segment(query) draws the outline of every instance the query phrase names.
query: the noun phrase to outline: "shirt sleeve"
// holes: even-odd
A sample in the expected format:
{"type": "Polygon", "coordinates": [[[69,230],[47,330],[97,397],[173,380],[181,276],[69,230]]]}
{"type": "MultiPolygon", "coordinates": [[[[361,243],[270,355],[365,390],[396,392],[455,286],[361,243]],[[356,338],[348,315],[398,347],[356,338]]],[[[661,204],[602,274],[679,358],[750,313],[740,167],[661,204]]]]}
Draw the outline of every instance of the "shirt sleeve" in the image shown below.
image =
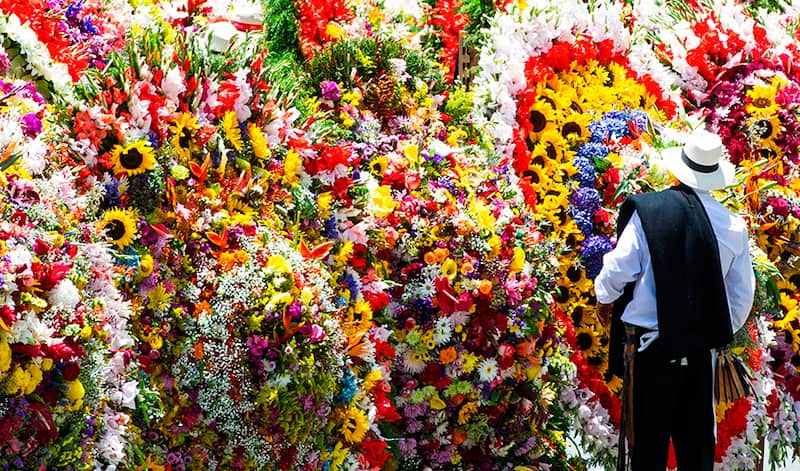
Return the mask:
{"type": "Polygon", "coordinates": [[[724,279],[728,301],[731,319],[731,323],[734,333],[740,329],[746,321],[752,308],[754,298],[755,286],[755,276],[750,255],[747,234],[745,231],[740,250],[735,256],[730,268],[724,279]]]}
{"type": "Polygon", "coordinates": [[[627,283],[634,281],[639,277],[642,271],[642,264],[641,249],[646,246],[643,242],[644,235],[638,213],[634,211],[618,240],[615,248],[603,256],[603,267],[594,282],[596,298],[600,303],[609,304],[621,296],[627,283]]]}

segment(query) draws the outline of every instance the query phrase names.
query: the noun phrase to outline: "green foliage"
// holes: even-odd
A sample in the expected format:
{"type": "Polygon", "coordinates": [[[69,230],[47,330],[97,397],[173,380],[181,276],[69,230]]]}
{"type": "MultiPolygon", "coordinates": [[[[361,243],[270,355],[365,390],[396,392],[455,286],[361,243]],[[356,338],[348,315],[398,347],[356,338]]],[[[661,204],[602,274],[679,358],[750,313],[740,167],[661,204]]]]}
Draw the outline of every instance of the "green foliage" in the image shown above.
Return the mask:
{"type": "Polygon", "coordinates": [[[266,23],[266,28],[265,35],[270,57],[288,57],[293,59],[299,61],[301,57],[297,28],[297,11],[293,0],[262,0],[262,4],[265,12],[266,23]]]}
{"type": "Polygon", "coordinates": [[[303,86],[308,81],[306,73],[291,54],[285,54],[277,57],[270,56],[262,69],[260,78],[271,86],[266,95],[270,99],[274,99],[277,105],[283,108],[294,106],[303,111],[301,104],[313,94],[313,89],[303,86]]]}
{"type": "Polygon", "coordinates": [[[477,48],[480,41],[481,35],[480,31],[488,26],[489,21],[494,14],[495,6],[493,0],[463,0],[459,13],[464,13],[468,15],[470,19],[464,30],[466,34],[466,46],[472,48],[477,48]]]}
{"type": "Polygon", "coordinates": [[[464,86],[462,86],[453,90],[450,95],[448,100],[445,105],[444,111],[452,118],[455,123],[461,123],[466,121],[472,111],[473,103],[473,96],[472,92],[468,92],[464,86]]]}
{"type": "Polygon", "coordinates": [[[765,10],[768,12],[783,12],[790,2],[787,0],[752,0],[743,2],[745,9],[757,19],[760,17],[761,12],[765,10]]]}
{"type": "Polygon", "coordinates": [[[310,88],[316,88],[321,81],[329,80],[341,84],[348,89],[391,71],[390,59],[402,58],[402,51],[399,43],[391,41],[384,41],[373,38],[353,38],[327,44],[324,48],[315,55],[308,65],[310,88]]]}

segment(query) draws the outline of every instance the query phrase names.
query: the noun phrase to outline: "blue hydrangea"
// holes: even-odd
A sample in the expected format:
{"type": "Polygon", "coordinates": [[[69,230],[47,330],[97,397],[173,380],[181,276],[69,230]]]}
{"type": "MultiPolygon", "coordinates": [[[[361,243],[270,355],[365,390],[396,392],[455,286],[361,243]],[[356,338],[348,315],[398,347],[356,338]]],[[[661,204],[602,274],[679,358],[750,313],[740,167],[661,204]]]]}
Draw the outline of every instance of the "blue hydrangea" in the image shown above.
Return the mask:
{"type": "Polygon", "coordinates": [[[593,161],[589,158],[585,157],[578,157],[572,162],[578,171],[574,178],[579,184],[579,186],[592,188],[594,186],[596,178],[596,168],[593,161]]]}
{"type": "Polygon", "coordinates": [[[603,260],[603,255],[612,250],[612,244],[609,238],[602,235],[591,235],[585,239],[579,251],[587,276],[592,279],[596,278],[602,268],[603,260]]]}
{"type": "Polygon", "coordinates": [[[568,197],[572,205],[578,210],[593,213],[602,207],[602,200],[600,194],[596,189],[587,187],[579,187],[568,197]]]}
{"type": "Polygon", "coordinates": [[[586,142],[579,147],[577,151],[577,156],[592,160],[595,158],[600,158],[602,159],[608,156],[609,148],[605,145],[601,143],[597,142],[586,142]]]}
{"type": "Polygon", "coordinates": [[[604,142],[611,139],[618,139],[629,135],[629,131],[627,119],[621,119],[609,118],[606,114],[603,118],[592,123],[588,127],[592,134],[591,139],[592,142],[604,142]]]}

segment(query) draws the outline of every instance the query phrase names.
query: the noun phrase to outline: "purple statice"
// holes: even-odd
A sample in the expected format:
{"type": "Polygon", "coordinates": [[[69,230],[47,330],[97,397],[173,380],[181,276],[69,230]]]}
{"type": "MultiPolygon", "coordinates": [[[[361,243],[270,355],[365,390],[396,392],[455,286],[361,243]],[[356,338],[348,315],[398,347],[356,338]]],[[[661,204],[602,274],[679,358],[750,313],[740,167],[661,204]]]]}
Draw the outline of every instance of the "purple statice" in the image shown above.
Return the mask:
{"type": "Polygon", "coordinates": [[[407,457],[411,457],[416,456],[417,452],[417,441],[413,438],[401,438],[398,443],[398,449],[401,455],[407,457]]]}
{"type": "Polygon", "coordinates": [[[596,168],[593,161],[585,157],[577,157],[573,162],[574,166],[578,171],[573,178],[577,181],[580,187],[584,187],[593,188],[595,184],[597,174],[596,172],[596,168]]]}
{"type": "Polygon", "coordinates": [[[598,191],[594,188],[582,187],[578,187],[569,197],[570,202],[575,209],[593,214],[596,211],[602,207],[602,200],[598,191]]]}
{"type": "Polygon", "coordinates": [[[322,81],[320,84],[320,88],[321,98],[325,100],[336,101],[341,97],[341,92],[336,82],[330,81],[322,81]]]}
{"type": "Polygon", "coordinates": [[[584,240],[579,252],[588,278],[594,279],[599,273],[602,267],[603,261],[603,256],[608,252],[612,250],[612,244],[609,238],[602,235],[591,235],[584,240]]]}
{"type": "Polygon", "coordinates": [[[42,130],[42,123],[35,113],[30,113],[22,116],[22,124],[24,129],[24,133],[27,137],[31,138],[35,138],[42,130]]]}

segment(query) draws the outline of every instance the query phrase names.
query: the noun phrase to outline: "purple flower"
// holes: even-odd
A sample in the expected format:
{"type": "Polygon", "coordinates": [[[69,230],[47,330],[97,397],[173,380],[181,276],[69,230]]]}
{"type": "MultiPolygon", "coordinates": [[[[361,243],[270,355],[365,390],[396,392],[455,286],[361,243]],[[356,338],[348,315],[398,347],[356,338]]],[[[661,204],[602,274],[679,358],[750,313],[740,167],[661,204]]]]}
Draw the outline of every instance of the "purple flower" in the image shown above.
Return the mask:
{"type": "Polygon", "coordinates": [[[268,338],[263,338],[258,335],[253,335],[247,338],[246,343],[250,350],[250,355],[257,357],[261,357],[265,349],[269,347],[270,343],[268,338]]]}
{"type": "Polygon", "coordinates": [[[30,113],[25,115],[22,119],[22,123],[24,128],[24,132],[27,137],[32,138],[36,137],[42,130],[42,123],[40,119],[34,113],[30,113]]]}
{"type": "Polygon", "coordinates": [[[322,99],[326,100],[337,101],[341,96],[341,92],[338,86],[335,82],[331,81],[323,81],[320,85],[322,99]]]}
{"type": "Polygon", "coordinates": [[[612,243],[607,237],[600,235],[591,235],[585,239],[579,251],[588,277],[594,279],[599,273],[602,267],[602,261],[603,255],[612,250],[612,243]]]}
{"type": "Polygon", "coordinates": [[[599,193],[596,189],[587,187],[580,187],[573,192],[569,197],[569,199],[575,209],[593,214],[596,211],[602,207],[602,201],[599,193]]]}
{"type": "Polygon", "coordinates": [[[406,438],[400,440],[398,444],[398,448],[401,455],[411,457],[416,455],[417,449],[417,441],[413,438],[406,438]]]}

